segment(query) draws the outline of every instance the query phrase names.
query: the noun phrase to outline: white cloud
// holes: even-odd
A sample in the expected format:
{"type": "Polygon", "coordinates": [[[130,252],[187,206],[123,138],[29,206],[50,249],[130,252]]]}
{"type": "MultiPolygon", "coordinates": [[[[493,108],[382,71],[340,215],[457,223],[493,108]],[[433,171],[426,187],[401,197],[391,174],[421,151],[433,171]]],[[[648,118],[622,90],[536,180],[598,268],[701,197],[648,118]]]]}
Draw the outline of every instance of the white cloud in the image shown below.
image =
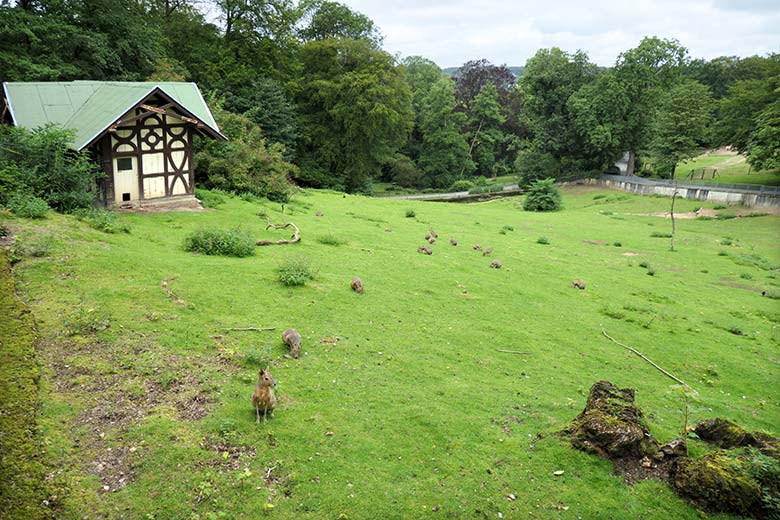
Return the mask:
{"type": "Polygon", "coordinates": [[[746,56],[780,51],[780,2],[772,0],[665,0],[628,2],[624,0],[605,0],[597,3],[574,0],[551,0],[540,2],[485,0],[481,2],[458,0],[447,2],[432,0],[384,2],[380,0],[342,0],[352,8],[371,17],[385,36],[384,49],[402,56],[421,55],[433,60],[443,67],[459,65],[470,59],[486,58],[496,64],[523,65],[539,48],[556,46],[570,52],[580,49],[588,53],[592,61],[605,66],[613,65],[619,53],[635,46],[645,36],[675,38],[690,50],[691,56],[710,59],[722,55],[746,56]]]}

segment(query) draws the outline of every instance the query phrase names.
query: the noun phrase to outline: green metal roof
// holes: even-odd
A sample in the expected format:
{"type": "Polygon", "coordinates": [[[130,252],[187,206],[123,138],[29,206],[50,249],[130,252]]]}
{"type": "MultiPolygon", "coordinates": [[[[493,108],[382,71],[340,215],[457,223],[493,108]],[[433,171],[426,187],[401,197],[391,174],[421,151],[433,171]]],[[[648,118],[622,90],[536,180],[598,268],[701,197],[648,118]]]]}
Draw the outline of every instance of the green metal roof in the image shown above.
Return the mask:
{"type": "Polygon", "coordinates": [[[118,82],[75,81],[71,82],[7,82],[2,84],[13,121],[16,126],[33,129],[50,124],[56,124],[75,131],[74,149],[80,150],[91,143],[129,110],[143,101],[157,88],[208,127],[215,134],[224,139],[198,88],[194,83],[173,82],[118,82]]]}

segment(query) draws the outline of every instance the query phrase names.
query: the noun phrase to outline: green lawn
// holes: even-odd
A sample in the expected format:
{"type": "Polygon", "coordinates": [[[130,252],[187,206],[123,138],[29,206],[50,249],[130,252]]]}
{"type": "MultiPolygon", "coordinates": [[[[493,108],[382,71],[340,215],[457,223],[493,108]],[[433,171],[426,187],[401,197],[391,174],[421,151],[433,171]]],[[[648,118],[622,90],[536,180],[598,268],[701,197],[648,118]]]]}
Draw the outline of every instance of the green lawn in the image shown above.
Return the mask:
{"type": "Polygon", "coordinates": [[[753,171],[743,155],[733,154],[719,154],[715,152],[708,152],[693,159],[680,164],[677,169],[677,175],[679,179],[688,181],[691,170],[695,170],[694,181],[707,182],[718,182],[748,184],[759,184],[776,186],[780,185],[780,170],[758,171],[753,171]],[[702,168],[706,168],[705,179],[701,180],[702,168]],[[712,169],[717,169],[717,177],[712,178],[712,169]]]}
{"type": "MultiPolygon", "coordinates": [[[[684,424],[681,389],[642,360],[602,337],[602,327],[691,385],[698,392],[690,404],[691,422],[721,415],[751,429],[780,434],[780,341],[778,300],[760,297],[761,289],[778,290],[780,216],[677,221],[677,252],[669,251],[669,239],[652,237],[670,231],[670,221],[644,214],[668,210],[669,199],[582,189],[564,191],[565,210],[550,215],[522,212],[519,198],[469,205],[388,200],[306,190],[280,214],[278,205],[233,199],[209,212],[123,215],[132,233],[107,235],[65,215],[37,221],[0,218],[0,223],[18,234],[15,273],[21,293],[34,313],[42,369],[40,426],[56,498],[48,498],[58,518],[343,518],[554,518],[698,519],[701,515],[658,481],[626,486],[605,460],[574,450],[556,434],[583,408],[590,384],[602,379],[633,388],[655,435],[663,442],[676,436],[684,424]],[[257,256],[240,259],[198,256],[181,250],[185,235],[202,227],[243,227],[260,239],[287,237],[287,232],[266,231],[259,212],[297,223],[304,239],[297,245],[257,248],[257,256]],[[276,417],[256,427],[250,399],[258,370],[269,363],[278,384],[276,417]],[[304,287],[284,287],[277,280],[276,268],[284,259],[307,257],[318,274],[304,287]],[[291,325],[302,333],[304,354],[299,360],[285,359],[280,333],[291,325]],[[430,257],[416,253],[430,225],[441,235],[430,257]],[[493,247],[504,268],[489,269],[490,260],[470,248],[473,243],[493,247]],[[361,276],[366,288],[362,296],[349,290],[352,276],[361,276]],[[273,332],[226,331],[227,327],[277,327],[273,332]],[[317,241],[330,234],[345,243],[334,246],[317,241]],[[568,286],[573,279],[585,280],[584,292],[568,286]]],[[[677,211],[692,211],[701,203],[678,199],[677,211]]]]}

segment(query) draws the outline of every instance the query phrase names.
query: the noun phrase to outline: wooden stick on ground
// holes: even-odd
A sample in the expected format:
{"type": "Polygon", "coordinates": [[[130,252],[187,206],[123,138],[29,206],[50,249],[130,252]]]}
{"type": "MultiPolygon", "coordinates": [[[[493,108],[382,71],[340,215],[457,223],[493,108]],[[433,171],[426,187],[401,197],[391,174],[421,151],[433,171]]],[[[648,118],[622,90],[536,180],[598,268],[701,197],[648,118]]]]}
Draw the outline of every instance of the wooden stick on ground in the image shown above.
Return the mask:
{"type": "Polygon", "coordinates": [[[289,227],[293,227],[294,233],[290,239],[274,241],[263,240],[256,242],[256,246],[278,245],[296,243],[301,240],[299,228],[294,223],[290,222],[280,225],[273,224],[266,215],[267,225],[266,229],[283,229],[289,227]]]}
{"type": "Polygon", "coordinates": [[[232,328],[226,328],[223,330],[230,331],[272,331],[276,329],[275,327],[234,327],[232,328]]]}
{"type": "Polygon", "coordinates": [[[632,352],[640,357],[650,364],[662,373],[678,383],[688,388],[692,388],[683,381],[661,367],[652,361],[643,354],[637,350],[631,347],[621,343],[616,340],[607,334],[607,333],[603,328],[602,331],[603,335],[618,345],[632,352]]]}
{"type": "Polygon", "coordinates": [[[532,353],[530,352],[525,352],[509,350],[497,349],[498,352],[506,353],[524,355],[528,355],[532,353]]]}

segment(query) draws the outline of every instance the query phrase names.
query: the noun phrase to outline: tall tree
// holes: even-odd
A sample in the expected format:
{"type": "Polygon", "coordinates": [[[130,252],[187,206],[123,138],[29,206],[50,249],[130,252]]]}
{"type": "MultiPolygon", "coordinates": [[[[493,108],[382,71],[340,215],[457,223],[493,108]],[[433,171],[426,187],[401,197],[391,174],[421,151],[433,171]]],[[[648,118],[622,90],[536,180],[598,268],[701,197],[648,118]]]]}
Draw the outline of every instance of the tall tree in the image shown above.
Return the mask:
{"type": "Polygon", "coordinates": [[[618,57],[614,70],[616,76],[622,85],[628,100],[629,109],[626,115],[625,149],[629,152],[628,175],[633,175],[637,151],[646,149],[651,138],[650,130],[655,110],[661,93],[677,82],[687,61],[687,49],[679,44],[678,40],[669,40],[652,37],[643,39],[638,46],[623,53],[618,57]]]}
{"type": "MultiPolygon", "coordinates": [[[[506,137],[499,126],[505,121],[499,102],[498,92],[493,83],[487,83],[473,100],[469,112],[469,125],[471,142],[469,148],[469,154],[477,167],[477,173],[484,176],[496,176],[497,157],[500,147],[506,137]]],[[[463,169],[464,173],[467,166],[464,162],[463,169]]]]}
{"type": "Polygon", "coordinates": [[[341,186],[350,191],[361,189],[367,181],[379,175],[381,165],[391,160],[394,153],[405,143],[413,122],[410,90],[403,77],[403,69],[396,66],[392,56],[377,49],[367,40],[330,39],[306,43],[300,50],[303,73],[296,96],[300,115],[302,136],[299,142],[299,156],[301,163],[301,181],[309,184],[341,186]]]}
{"type": "Polygon", "coordinates": [[[426,186],[438,188],[449,187],[461,171],[465,175],[471,174],[474,169],[474,164],[470,157],[467,142],[460,130],[466,119],[466,115],[455,111],[456,103],[453,83],[450,79],[440,77],[430,88],[420,100],[419,126],[422,139],[418,162],[419,167],[423,170],[426,186]]]}
{"type": "Polygon", "coordinates": [[[712,119],[713,101],[709,87],[690,79],[678,83],[662,95],[653,122],[653,136],[650,146],[651,153],[661,168],[670,171],[671,177],[674,177],[677,164],[682,161],[699,155],[702,143],[705,139],[712,119]]]}
{"type": "Polygon", "coordinates": [[[382,36],[372,20],[364,14],[354,11],[344,4],[327,0],[305,0],[300,5],[301,15],[300,28],[297,35],[304,41],[313,41],[331,38],[364,39],[371,42],[380,48],[382,41],[382,36]]]}
{"type": "Polygon", "coordinates": [[[565,170],[582,167],[582,154],[584,149],[574,123],[574,118],[570,111],[569,99],[580,88],[594,79],[597,67],[588,61],[587,54],[581,51],[571,54],[565,52],[557,48],[539,50],[527,63],[523,74],[519,82],[519,89],[523,96],[524,115],[533,137],[533,149],[543,154],[548,154],[555,158],[565,170]]]}

